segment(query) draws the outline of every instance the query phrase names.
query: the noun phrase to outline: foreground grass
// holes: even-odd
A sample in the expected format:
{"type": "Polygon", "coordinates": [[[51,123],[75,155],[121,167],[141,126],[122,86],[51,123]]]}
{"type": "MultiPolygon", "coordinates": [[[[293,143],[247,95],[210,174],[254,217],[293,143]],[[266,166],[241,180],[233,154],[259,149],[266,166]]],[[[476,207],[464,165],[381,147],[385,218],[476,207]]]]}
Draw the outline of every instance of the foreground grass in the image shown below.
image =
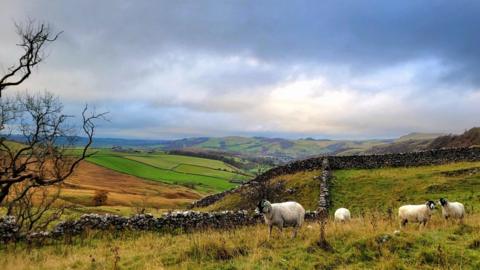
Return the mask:
{"type": "Polygon", "coordinates": [[[146,232],[110,233],[91,234],[83,239],[75,239],[73,244],[56,243],[41,247],[28,248],[23,245],[0,247],[0,269],[316,269],[480,269],[480,214],[467,217],[466,225],[450,224],[446,225],[437,215],[425,229],[419,229],[415,226],[408,227],[399,234],[392,234],[398,227],[396,221],[372,216],[354,219],[351,223],[342,225],[327,223],[327,237],[334,250],[328,252],[316,247],[320,228],[316,223],[308,223],[304,226],[296,239],[290,239],[290,230],[282,233],[276,230],[270,240],[265,225],[254,226],[225,231],[215,230],[175,235],[146,232]]]}

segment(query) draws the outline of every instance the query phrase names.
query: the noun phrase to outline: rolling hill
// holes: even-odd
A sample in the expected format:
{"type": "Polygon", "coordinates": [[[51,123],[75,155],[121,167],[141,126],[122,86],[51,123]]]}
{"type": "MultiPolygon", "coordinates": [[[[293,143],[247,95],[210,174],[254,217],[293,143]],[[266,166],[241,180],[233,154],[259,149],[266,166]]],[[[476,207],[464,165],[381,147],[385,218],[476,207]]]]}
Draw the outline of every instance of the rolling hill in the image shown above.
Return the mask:
{"type": "Polygon", "coordinates": [[[429,149],[433,149],[430,144],[436,139],[444,134],[438,133],[412,133],[401,137],[395,140],[388,144],[374,146],[364,151],[365,154],[376,154],[397,153],[401,153],[419,151],[429,149]]]}
{"type": "MultiPolygon", "coordinates": [[[[389,208],[394,209],[403,203],[422,202],[428,199],[438,200],[441,196],[464,202],[472,209],[480,209],[480,194],[475,190],[480,190],[480,162],[461,162],[443,165],[426,166],[406,168],[359,169],[339,170],[334,170],[331,190],[332,208],[341,207],[349,207],[355,214],[359,214],[360,209],[373,209],[384,212],[389,208]]],[[[321,174],[319,170],[313,170],[278,176],[268,181],[275,183],[283,183],[283,189],[277,194],[278,201],[295,200],[303,204],[306,209],[316,210],[319,193],[319,182],[313,178],[321,174]]],[[[208,210],[249,209],[255,207],[255,202],[250,202],[248,194],[255,191],[245,187],[227,195],[207,208],[208,210]]]]}
{"type": "Polygon", "coordinates": [[[428,147],[429,149],[448,148],[461,147],[480,146],[480,127],[476,127],[466,131],[462,134],[458,135],[452,135],[452,134],[439,137],[432,141],[428,147]]]}
{"type": "MultiPolygon", "coordinates": [[[[149,140],[129,139],[107,138],[96,138],[92,147],[99,148],[113,148],[120,151],[131,152],[136,150],[153,151],[179,151],[213,153],[217,153],[223,156],[228,156],[236,158],[249,159],[267,158],[272,159],[276,165],[295,160],[321,155],[350,155],[370,153],[381,153],[415,151],[425,149],[432,140],[444,134],[428,133],[412,133],[396,139],[347,140],[312,139],[314,138],[290,139],[258,137],[243,137],[239,136],[219,137],[205,137],[187,138],[176,140],[149,140]]],[[[86,142],[84,138],[78,137],[76,141],[76,145],[82,145],[86,142]]],[[[22,141],[22,137],[13,135],[10,139],[22,141]]],[[[59,143],[63,142],[60,138],[59,143]]]]}

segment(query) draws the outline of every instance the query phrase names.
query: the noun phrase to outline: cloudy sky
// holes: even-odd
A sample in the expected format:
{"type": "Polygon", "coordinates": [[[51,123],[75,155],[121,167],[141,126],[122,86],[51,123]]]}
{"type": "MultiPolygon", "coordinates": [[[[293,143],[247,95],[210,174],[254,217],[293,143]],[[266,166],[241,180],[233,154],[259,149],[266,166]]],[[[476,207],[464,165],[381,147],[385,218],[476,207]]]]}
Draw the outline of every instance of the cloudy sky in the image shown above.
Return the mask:
{"type": "Polygon", "coordinates": [[[68,113],[77,113],[84,103],[94,104],[98,110],[110,110],[110,122],[100,126],[99,137],[169,138],[236,135],[257,136],[335,138],[389,138],[412,132],[460,132],[480,123],[480,1],[395,1],[216,1],[76,1],[50,0],[38,1],[0,0],[0,72],[12,64],[20,54],[13,22],[21,22],[28,18],[50,23],[54,29],[65,32],[46,50],[49,56],[23,86],[6,90],[11,94],[20,91],[50,91],[60,96],[68,113]]]}

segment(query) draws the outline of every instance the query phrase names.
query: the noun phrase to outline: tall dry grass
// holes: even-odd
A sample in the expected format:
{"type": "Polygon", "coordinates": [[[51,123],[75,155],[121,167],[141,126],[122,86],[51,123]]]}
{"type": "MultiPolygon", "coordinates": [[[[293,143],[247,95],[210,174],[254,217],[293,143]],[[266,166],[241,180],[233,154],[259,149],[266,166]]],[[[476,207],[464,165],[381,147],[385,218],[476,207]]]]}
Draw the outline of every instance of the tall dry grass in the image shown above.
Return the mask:
{"type": "Polygon", "coordinates": [[[229,230],[212,230],[174,235],[149,232],[130,232],[118,233],[94,232],[82,238],[75,238],[73,243],[68,244],[58,241],[44,247],[28,247],[23,244],[0,247],[0,269],[190,269],[360,269],[480,269],[480,215],[469,216],[464,225],[445,223],[437,214],[425,228],[420,228],[416,225],[408,226],[399,233],[394,233],[399,227],[396,219],[391,219],[386,215],[371,213],[356,218],[346,224],[336,224],[330,221],[327,225],[327,239],[334,249],[329,252],[321,249],[316,245],[319,238],[319,225],[315,223],[306,223],[295,240],[290,238],[290,231],[275,231],[269,240],[266,225],[260,225],[229,230]]]}

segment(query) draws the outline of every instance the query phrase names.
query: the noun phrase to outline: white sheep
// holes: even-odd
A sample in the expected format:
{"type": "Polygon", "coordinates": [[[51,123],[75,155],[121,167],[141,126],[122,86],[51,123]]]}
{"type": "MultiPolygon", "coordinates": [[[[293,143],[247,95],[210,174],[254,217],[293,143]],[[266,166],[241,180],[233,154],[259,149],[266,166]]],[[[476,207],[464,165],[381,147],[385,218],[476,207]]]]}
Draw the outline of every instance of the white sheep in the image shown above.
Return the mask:
{"type": "Polygon", "coordinates": [[[447,220],[450,218],[455,219],[459,219],[461,223],[462,222],[465,215],[465,209],[463,204],[458,202],[450,202],[446,199],[442,198],[440,198],[440,202],[442,209],[442,213],[443,217],[447,220]]]}
{"type": "Polygon", "coordinates": [[[269,236],[271,236],[272,228],[274,226],[278,227],[281,231],[285,227],[294,227],[293,237],[296,237],[298,230],[302,225],[304,221],[305,214],[305,210],[299,203],[292,201],[280,203],[271,203],[264,199],[259,202],[257,210],[264,216],[265,223],[269,226],[269,236]]]}
{"type": "Polygon", "coordinates": [[[335,222],[346,222],[350,221],[351,217],[350,211],[348,209],[344,208],[338,208],[335,212],[334,214],[334,218],[335,222]]]}
{"type": "Polygon", "coordinates": [[[417,223],[423,224],[425,226],[428,221],[430,220],[433,209],[435,209],[435,203],[432,201],[428,201],[424,204],[418,205],[405,205],[400,207],[398,212],[401,223],[401,227],[405,226],[408,222],[417,223]]]}

